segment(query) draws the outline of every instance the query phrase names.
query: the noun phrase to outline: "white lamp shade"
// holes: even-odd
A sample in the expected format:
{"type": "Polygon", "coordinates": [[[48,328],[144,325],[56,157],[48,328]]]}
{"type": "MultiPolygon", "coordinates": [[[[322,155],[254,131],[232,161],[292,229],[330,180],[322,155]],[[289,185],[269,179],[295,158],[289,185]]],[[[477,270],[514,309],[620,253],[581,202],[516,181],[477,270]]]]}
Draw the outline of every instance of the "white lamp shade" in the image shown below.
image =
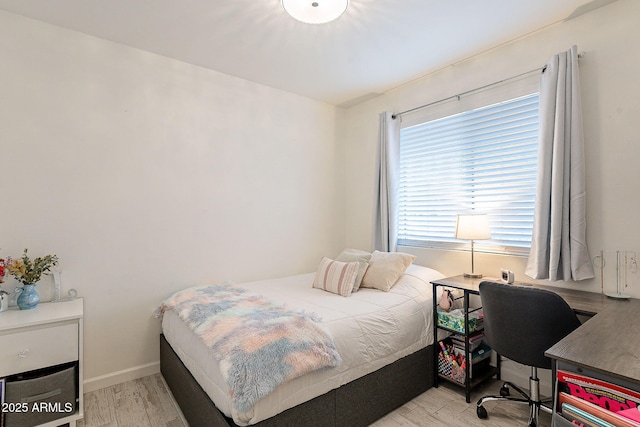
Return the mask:
{"type": "Polygon", "coordinates": [[[316,24],[326,23],[334,20],[341,16],[346,10],[350,0],[282,0],[282,5],[287,13],[297,20],[305,23],[316,24]]]}
{"type": "Polygon", "coordinates": [[[455,237],[459,239],[476,240],[490,239],[491,237],[488,215],[484,214],[458,214],[457,219],[455,237]]]}

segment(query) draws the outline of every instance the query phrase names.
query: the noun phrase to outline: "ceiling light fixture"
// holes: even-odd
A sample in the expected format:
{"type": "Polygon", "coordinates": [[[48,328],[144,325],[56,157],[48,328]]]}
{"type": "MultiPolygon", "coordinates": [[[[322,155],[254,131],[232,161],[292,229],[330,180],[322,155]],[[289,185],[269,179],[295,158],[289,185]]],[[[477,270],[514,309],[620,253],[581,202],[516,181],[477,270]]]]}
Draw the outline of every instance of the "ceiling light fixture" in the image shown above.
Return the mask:
{"type": "Polygon", "coordinates": [[[350,0],[282,0],[282,5],[286,12],[295,19],[304,23],[315,24],[321,24],[330,22],[340,17],[346,10],[350,0]]]}

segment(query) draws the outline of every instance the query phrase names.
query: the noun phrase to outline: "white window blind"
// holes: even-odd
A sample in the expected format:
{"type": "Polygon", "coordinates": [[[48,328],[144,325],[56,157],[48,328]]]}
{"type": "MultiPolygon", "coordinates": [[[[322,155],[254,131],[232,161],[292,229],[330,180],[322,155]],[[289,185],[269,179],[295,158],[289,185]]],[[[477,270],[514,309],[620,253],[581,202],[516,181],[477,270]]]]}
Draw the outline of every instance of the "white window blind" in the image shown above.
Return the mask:
{"type": "Polygon", "coordinates": [[[401,135],[398,220],[398,245],[452,249],[467,247],[469,243],[453,238],[458,213],[488,213],[492,236],[491,240],[476,241],[475,249],[481,251],[516,254],[528,254],[530,248],[536,185],[538,122],[538,94],[534,93],[483,107],[401,129],[401,135]]]}

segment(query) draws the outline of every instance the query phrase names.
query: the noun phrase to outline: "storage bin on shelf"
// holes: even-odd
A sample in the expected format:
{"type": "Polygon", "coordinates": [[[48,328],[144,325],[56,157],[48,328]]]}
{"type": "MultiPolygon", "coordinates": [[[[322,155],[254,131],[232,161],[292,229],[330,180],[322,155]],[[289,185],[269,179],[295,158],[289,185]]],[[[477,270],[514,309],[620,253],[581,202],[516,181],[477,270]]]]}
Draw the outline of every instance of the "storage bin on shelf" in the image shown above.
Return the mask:
{"type": "Polygon", "coordinates": [[[78,389],[76,384],[78,380],[78,363],[77,361],[12,375],[3,379],[5,389],[3,399],[4,403],[22,410],[11,411],[3,413],[3,426],[32,426],[54,421],[74,413],[78,408],[78,389]]]}
{"type": "MultiPolygon", "coordinates": [[[[437,312],[437,326],[442,327],[465,334],[465,330],[464,325],[465,321],[464,312],[462,309],[456,309],[448,312],[438,309],[437,312]]],[[[469,334],[483,327],[483,315],[482,310],[478,310],[469,313],[469,334]]]]}
{"type": "Polygon", "coordinates": [[[447,377],[460,384],[465,384],[465,369],[456,364],[455,366],[451,359],[445,357],[441,350],[438,355],[438,372],[443,375],[447,377]]]}
{"type": "MultiPolygon", "coordinates": [[[[467,362],[464,356],[464,350],[452,345],[450,339],[443,341],[441,346],[445,346],[446,353],[441,349],[438,355],[438,371],[439,373],[460,384],[465,384],[465,366],[467,362]]],[[[482,342],[474,352],[470,353],[471,364],[469,370],[470,378],[473,378],[475,373],[489,366],[490,360],[491,349],[486,343],[482,342]]]]}

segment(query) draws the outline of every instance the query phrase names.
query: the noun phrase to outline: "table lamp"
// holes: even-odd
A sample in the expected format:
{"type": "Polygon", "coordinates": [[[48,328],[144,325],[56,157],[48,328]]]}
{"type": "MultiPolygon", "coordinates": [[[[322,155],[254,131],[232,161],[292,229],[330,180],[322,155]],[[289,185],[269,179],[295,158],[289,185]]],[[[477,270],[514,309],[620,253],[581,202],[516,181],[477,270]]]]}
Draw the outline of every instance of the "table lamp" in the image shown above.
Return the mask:
{"type": "Polygon", "coordinates": [[[455,234],[455,238],[462,239],[471,240],[471,273],[464,273],[464,277],[471,278],[481,278],[483,274],[475,273],[474,268],[474,240],[491,239],[488,217],[486,214],[459,214],[457,218],[455,234]]]}

